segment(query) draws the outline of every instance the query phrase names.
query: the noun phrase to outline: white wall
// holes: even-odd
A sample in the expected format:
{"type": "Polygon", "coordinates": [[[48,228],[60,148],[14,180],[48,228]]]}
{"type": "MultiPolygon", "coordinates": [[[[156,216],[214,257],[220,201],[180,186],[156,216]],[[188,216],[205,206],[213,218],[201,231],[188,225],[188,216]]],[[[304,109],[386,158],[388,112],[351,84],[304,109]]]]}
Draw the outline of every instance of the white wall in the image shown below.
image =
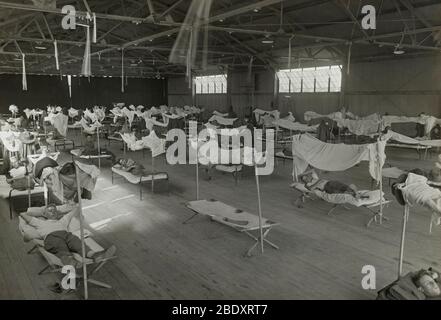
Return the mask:
{"type": "Polygon", "coordinates": [[[353,64],[348,79],[346,94],[345,103],[354,114],[365,115],[377,112],[398,115],[414,116],[422,112],[436,116],[441,118],[441,55],[429,57],[410,59],[391,60],[372,63],[365,63],[353,64]]]}
{"type": "MultiPolygon", "coordinates": [[[[441,55],[430,57],[381,61],[377,62],[355,63],[351,64],[344,101],[351,111],[359,115],[367,115],[375,112],[409,116],[418,115],[421,111],[441,118],[441,55]]],[[[220,95],[198,95],[196,101],[197,105],[205,107],[208,113],[215,109],[221,111],[227,110],[229,105],[233,105],[235,112],[240,116],[247,114],[251,106],[270,110],[272,101],[284,115],[290,110],[298,120],[303,121],[303,115],[305,111],[312,110],[322,114],[327,114],[340,109],[340,93],[312,93],[278,94],[274,99],[274,73],[270,70],[254,71],[250,77],[246,71],[230,73],[228,79],[228,94],[220,95]]],[[[188,85],[183,78],[170,78],[168,82],[169,105],[176,105],[193,104],[191,94],[188,85]]]]}

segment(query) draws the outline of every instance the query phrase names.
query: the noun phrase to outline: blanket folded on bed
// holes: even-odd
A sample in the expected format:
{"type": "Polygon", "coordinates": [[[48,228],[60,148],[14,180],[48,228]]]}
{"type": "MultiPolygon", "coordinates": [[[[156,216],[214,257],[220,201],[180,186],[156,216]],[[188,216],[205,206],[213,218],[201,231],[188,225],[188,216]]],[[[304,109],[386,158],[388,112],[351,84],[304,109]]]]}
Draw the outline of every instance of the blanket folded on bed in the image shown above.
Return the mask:
{"type": "Polygon", "coordinates": [[[399,188],[401,191],[404,199],[409,205],[413,205],[418,204],[426,208],[432,212],[432,222],[435,222],[437,225],[441,224],[441,189],[434,188],[427,184],[428,180],[425,176],[417,175],[409,172],[407,179],[405,183],[400,185],[399,188]]]}
{"type": "Polygon", "coordinates": [[[400,188],[403,193],[404,199],[411,205],[418,204],[423,205],[431,200],[437,201],[437,200],[441,199],[441,190],[432,187],[427,184],[428,180],[426,177],[419,175],[409,173],[404,187],[400,188]]]}

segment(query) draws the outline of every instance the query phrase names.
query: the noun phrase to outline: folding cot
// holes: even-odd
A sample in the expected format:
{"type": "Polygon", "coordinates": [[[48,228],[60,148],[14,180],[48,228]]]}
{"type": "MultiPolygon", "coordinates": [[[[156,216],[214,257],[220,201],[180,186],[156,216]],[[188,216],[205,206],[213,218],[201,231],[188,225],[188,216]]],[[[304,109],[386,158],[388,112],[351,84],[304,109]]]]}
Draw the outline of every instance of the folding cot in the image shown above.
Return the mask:
{"type": "Polygon", "coordinates": [[[165,180],[165,181],[169,182],[169,178],[168,173],[164,172],[157,172],[139,175],[139,176],[115,167],[114,165],[111,169],[112,184],[114,183],[114,179],[115,175],[120,176],[126,179],[130,183],[139,185],[139,190],[140,200],[142,200],[142,183],[147,182],[151,182],[151,188],[152,194],[154,191],[154,185],[155,181],[165,180]]]}
{"type": "Polygon", "coordinates": [[[383,205],[390,203],[384,199],[382,175],[383,166],[386,159],[384,151],[386,141],[380,137],[376,143],[360,145],[355,145],[335,144],[325,143],[307,134],[304,135],[297,135],[293,137],[293,171],[294,183],[290,186],[301,192],[300,200],[304,201],[306,197],[314,195],[321,199],[334,204],[334,207],[327,213],[329,214],[340,205],[348,204],[358,207],[363,206],[374,214],[373,218],[369,220],[367,227],[374,221],[382,223],[383,219],[387,220],[383,215],[383,205]],[[342,171],[351,168],[362,161],[369,161],[369,173],[379,184],[380,190],[372,191],[359,191],[363,199],[357,199],[351,195],[347,194],[327,194],[319,190],[310,190],[304,185],[298,181],[298,177],[310,167],[327,171],[342,171]],[[372,209],[376,207],[380,207],[378,212],[372,209]]]}
{"type": "Polygon", "coordinates": [[[387,147],[399,148],[404,149],[408,149],[415,150],[417,153],[420,160],[424,157],[424,159],[427,155],[428,150],[432,148],[431,146],[425,145],[416,145],[400,143],[387,143],[387,147]]]}
{"type": "Polygon", "coordinates": [[[194,215],[185,221],[185,224],[187,222],[195,216],[200,214],[209,216],[213,220],[230,227],[245,234],[255,240],[255,243],[247,250],[246,255],[250,256],[252,251],[256,248],[260,241],[258,237],[254,236],[251,232],[254,231],[258,231],[261,227],[263,231],[263,241],[278,250],[278,246],[267,239],[268,234],[274,226],[279,224],[263,217],[259,225],[259,216],[237,209],[217,200],[211,200],[201,200],[191,201],[187,203],[187,207],[195,213],[194,215]]]}
{"type": "MultiPolygon", "coordinates": [[[[333,204],[332,208],[326,213],[329,215],[340,206],[348,210],[348,208],[344,205],[350,205],[357,208],[364,207],[374,215],[367,224],[368,228],[373,221],[377,222],[377,219],[383,215],[380,211],[376,211],[375,208],[386,205],[392,201],[385,200],[384,196],[380,190],[375,190],[371,191],[367,190],[357,191],[361,198],[357,199],[348,194],[328,194],[320,190],[308,190],[303,183],[298,182],[294,182],[291,187],[302,193],[296,201],[296,205],[301,209],[301,205],[298,204],[300,201],[304,203],[306,198],[310,198],[315,197],[329,203],[333,204]]],[[[382,217],[382,219],[387,219],[386,217],[382,217]]]]}
{"type": "MultiPolygon", "coordinates": [[[[31,239],[32,248],[27,252],[30,254],[38,251],[45,260],[47,264],[37,273],[40,275],[47,273],[59,273],[65,265],[64,264],[59,257],[45,250],[44,245],[44,241],[40,239],[31,239]]],[[[111,286],[103,282],[90,278],[94,275],[109,261],[116,258],[116,255],[99,261],[95,261],[92,259],[87,258],[83,261],[81,254],[73,253],[74,258],[78,261],[93,267],[87,274],[87,281],[101,287],[110,289],[111,286]]],[[[84,243],[90,248],[96,252],[103,252],[104,248],[95,241],[91,236],[91,232],[87,230],[84,230],[84,243]]],[[[72,232],[75,236],[80,237],[80,230],[76,229],[79,227],[79,223],[77,219],[73,218],[71,223],[76,230],[72,232]]],[[[20,232],[25,236],[26,228],[21,221],[19,225],[20,232]]],[[[84,278],[79,273],[76,277],[77,281],[84,278]]]]}
{"type": "Polygon", "coordinates": [[[102,159],[111,159],[112,157],[112,155],[106,153],[102,153],[99,155],[82,155],[80,149],[74,149],[70,151],[70,153],[72,157],[73,160],[74,158],[75,157],[91,161],[98,159],[100,163],[101,158],[102,159]]]}

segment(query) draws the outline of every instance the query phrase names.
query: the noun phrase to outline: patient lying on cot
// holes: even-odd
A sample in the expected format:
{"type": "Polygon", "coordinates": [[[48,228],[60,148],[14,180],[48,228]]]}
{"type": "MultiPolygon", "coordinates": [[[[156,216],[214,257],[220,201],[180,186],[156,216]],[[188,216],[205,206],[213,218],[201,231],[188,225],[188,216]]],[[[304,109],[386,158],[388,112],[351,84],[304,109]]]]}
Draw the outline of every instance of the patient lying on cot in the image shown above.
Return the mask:
{"type": "MultiPolygon", "coordinates": [[[[64,214],[58,210],[56,206],[52,204],[47,206],[41,213],[41,217],[33,216],[25,212],[19,215],[27,224],[35,229],[40,238],[44,240],[44,249],[60,258],[63,264],[67,265],[71,265],[77,268],[81,267],[82,263],[74,258],[74,253],[82,254],[82,243],[79,238],[69,231],[69,225],[73,217],[79,214],[79,208],[76,207],[68,213],[64,214]]],[[[116,246],[111,246],[106,251],[98,253],[92,250],[86,245],[85,247],[86,257],[96,262],[105,260],[114,256],[116,251],[116,246]]]]}
{"type": "Polygon", "coordinates": [[[339,181],[331,180],[320,179],[317,174],[314,170],[310,170],[299,176],[300,179],[304,184],[307,189],[311,191],[318,190],[324,192],[328,194],[348,194],[352,196],[357,199],[364,198],[358,192],[356,186],[352,185],[347,185],[339,181]]]}
{"type": "Polygon", "coordinates": [[[84,142],[84,146],[80,151],[80,155],[87,156],[96,156],[106,154],[112,156],[112,162],[115,158],[114,154],[110,151],[104,148],[100,147],[100,155],[97,148],[96,146],[95,148],[95,143],[94,136],[87,134],[86,135],[86,141],[84,142]]]}
{"type": "Polygon", "coordinates": [[[147,174],[151,174],[146,171],[146,170],[143,165],[138,163],[130,158],[128,159],[127,159],[122,158],[117,160],[117,161],[113,166],[113,167],[124,171],[129,172],[134,175],[139,176],[147,174]]]}

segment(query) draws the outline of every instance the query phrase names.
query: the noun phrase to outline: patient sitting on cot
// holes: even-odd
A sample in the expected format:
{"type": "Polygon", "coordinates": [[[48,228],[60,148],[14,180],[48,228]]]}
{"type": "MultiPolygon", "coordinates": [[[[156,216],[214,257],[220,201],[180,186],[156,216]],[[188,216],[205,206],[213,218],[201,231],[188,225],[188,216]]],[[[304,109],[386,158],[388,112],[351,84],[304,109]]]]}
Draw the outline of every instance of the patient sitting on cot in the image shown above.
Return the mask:
{"type": "Polygon", "coordinates": [[[317,174],[314,170],[310,170],[299,176],[300,179],[304,184],[307,189],[311,191],[318,190],[324,192],[328,194],[348,194],[352,196],[357,199],[364,198],[358,192],[356,186],[352,185],[347,185],[339,181],[331,180],[320,179],[317,174]]]}
{"type": "MultiPolygon", "coordinates": [[[[82,241],[76,236],[68,231],[69,225],[73,217],[79,214],[79,208],[76,207],[68,213],[64,214],[58,210],[54,204],[47,206],[42,213],[42,218],[32,216],[27,213],[20,214],[20,217],[30,226],[34,228],[38,234],[44,241],[44,249],[58,257],[64,265],[71,265],[77,268],[81,267],[82,263],[74,258],[74,253],[82,254],[82,241]]],[[[112,246],[103,252],[97,252],[85,245],[86,257],[96,262],[102,261],[107,259],[113,257],[116,251],[116,247],[112,246]]]]}

